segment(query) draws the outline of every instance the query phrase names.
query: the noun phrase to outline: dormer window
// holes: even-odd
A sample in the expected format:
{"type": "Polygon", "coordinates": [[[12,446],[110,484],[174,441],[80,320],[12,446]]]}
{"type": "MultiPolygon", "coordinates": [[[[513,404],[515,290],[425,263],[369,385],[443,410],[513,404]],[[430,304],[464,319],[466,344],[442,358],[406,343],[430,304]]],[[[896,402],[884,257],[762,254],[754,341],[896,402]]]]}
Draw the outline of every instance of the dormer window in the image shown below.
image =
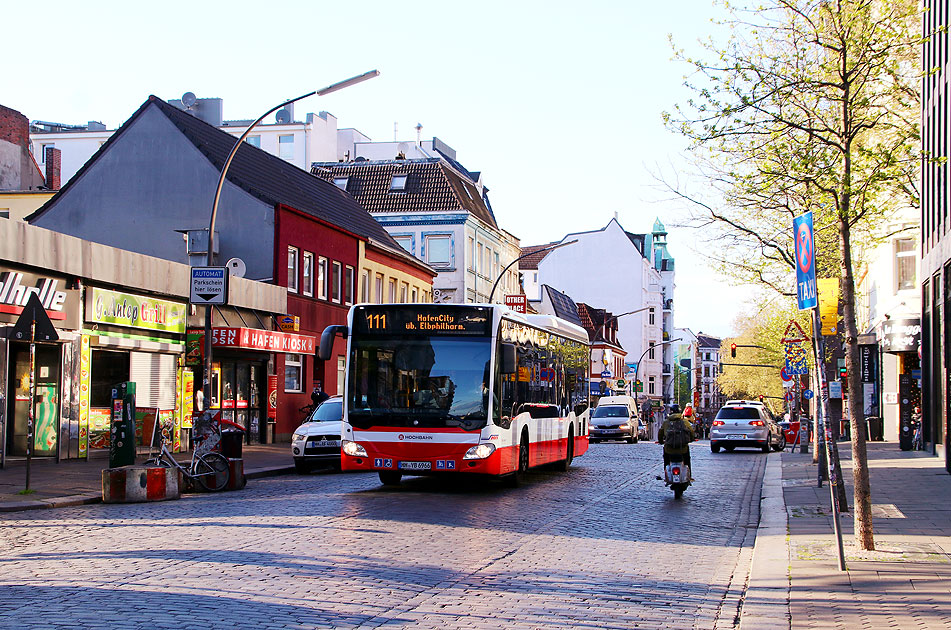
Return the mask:
{"type": "Polygon", "coordinates": [[[333,180],[334,185],[340,189],[346,191],[348,183],[348,177],[335,177],[333,180]]]}
{"type": "Polygon", "coordinates": [[[393,175],[391,181],[390,192],[405,192],[406,190],[407,178],[409,177],[406,175],[393,175]]]}

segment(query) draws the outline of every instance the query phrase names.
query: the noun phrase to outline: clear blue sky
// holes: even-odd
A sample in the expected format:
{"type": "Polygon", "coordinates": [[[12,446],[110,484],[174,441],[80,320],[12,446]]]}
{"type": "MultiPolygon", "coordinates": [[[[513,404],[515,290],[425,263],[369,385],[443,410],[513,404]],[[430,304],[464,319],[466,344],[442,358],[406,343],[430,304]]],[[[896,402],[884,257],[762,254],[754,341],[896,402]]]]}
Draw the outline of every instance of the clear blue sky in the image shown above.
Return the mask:
{"type": "MultiPolygon", "coordinates": [[[[556,1],[400,2],[369,0],[358,2],[167,2],[160,5],[122,2],[54,2],[37,5],[21,2],[5,7],[5,76],[0,88],[0,102],[30,118],[76,124],[96,119],[115,129],[151,94],[170,100],[189,90],[201,97],[222,97],[226,119],[253,118],[280,102],[369,69],[380,69],[381,77],[323,98],[314,97],[296,105],[297,117],[324,109],[336,115],[340,127],[355,127],[375,140],[392,140],[394,123],[399,125],[401,140],[415,139],[415,123],[422,123],[424,139],[435,135],[456,149],[465,167],[482,172],[501,226],[529,245],[556,240],[568,233],[603,227],[616,213],[628,231],[647,232],[658,215],[671,229],[670,250],[677,260],[676,325],[713,334],[727,335],[740,304],[734,290],[715,284],[689,232],[673,228],[681,211],[665,201],[649,171],[678,160],[684,141],[663,129],[661,112],[688,98],[681,85],[685,68],[671,61],[668,33],[686,47],[710,33],[711,1],[651,2],[593,0],[585,3],[556,1]]],[[[617,273],[605,260],[605,273],[617,273]]]]}

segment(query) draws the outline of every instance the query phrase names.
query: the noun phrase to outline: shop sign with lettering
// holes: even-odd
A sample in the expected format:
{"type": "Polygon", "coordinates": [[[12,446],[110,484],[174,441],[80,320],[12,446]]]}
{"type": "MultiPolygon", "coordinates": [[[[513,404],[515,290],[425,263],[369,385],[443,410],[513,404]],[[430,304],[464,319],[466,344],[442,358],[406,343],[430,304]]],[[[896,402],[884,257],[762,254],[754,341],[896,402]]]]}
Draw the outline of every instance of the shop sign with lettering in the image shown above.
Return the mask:
{"type": "Polygon", "coordinates": [[[314,337],[259,329],[224,327],[212,329],[212,347],[220,347],[237,348],[272,352],[314,354],[316,345],[314,337]]]}
{"type": "Polygon", "coordinates": [[[175,302],[144,296],[114,291],[92,286],[86,293],[86,321],[95,323],[184,334],[186,321],[187,304],[183,302],[175,302]]]}
{"type": "Polygon", "coordinates": [[[79,328],[79,312],[80,290],[66,290],[66,279],[21,271],[0,269],[0,322],[15,322],[25,306],[31,295],[35,293],[54,326],[61,328],[79,328]]]}

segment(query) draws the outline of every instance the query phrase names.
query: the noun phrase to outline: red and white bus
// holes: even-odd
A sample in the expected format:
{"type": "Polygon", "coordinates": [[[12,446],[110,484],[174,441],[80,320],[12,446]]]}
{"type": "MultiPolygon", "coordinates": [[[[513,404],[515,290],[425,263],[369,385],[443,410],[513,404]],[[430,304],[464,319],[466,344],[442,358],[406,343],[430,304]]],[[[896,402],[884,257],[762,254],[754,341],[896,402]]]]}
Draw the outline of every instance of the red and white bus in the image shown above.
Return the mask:
{"type": "Polygon", "coordinates": [[[589,362],[591,357],[585,329],[550,315],[523,315],[498,304],[360,304],[351,308],[347,326],[330,326],[323,332],[319,358],[329,357],[336,333],[348,338],[347,376],[344,397],[341,468],[345,470],[376,470],[384,484],[398,484],[403,475],[468,473],[507,477],[513,483],[529,468],[552,463],[566,470],[573,460],[588,449],[589,362]]]}

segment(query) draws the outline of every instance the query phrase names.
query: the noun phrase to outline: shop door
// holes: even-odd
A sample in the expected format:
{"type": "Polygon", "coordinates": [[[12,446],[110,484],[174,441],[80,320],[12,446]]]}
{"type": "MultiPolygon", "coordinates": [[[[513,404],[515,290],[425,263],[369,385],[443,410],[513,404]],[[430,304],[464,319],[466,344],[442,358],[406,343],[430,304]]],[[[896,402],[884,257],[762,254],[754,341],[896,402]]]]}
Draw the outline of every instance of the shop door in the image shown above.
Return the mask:
{"type": "Polygon", "coordinates": [[[262,421],[264,410],[260,407],[263,401],[261,396],[262,386],[261,378],[264,372],[260,365],[247,362],[221,362],[221,374],[222,392],[221,409],[222,417],[235,422],[245,428],[245,441],[252,444],[261,443],[264,427],[262,421]]]}
{"type": "MultiPolygon", "coordinates": [[[[32,456],[51,457],[56,456],[59,421],[59,381],[60,347],[54,345],[36,344],[35,357],[35,369],[34,446],[32,456]]],[[[12,456],[26,456],[27,446],[30,399],[30,353],[28,344],[11,343],[10,373],[14,380],[11,384],[13,395],[8,398],[7,417],[11,420],[7,435],[7,452],[12,456]]]]}

